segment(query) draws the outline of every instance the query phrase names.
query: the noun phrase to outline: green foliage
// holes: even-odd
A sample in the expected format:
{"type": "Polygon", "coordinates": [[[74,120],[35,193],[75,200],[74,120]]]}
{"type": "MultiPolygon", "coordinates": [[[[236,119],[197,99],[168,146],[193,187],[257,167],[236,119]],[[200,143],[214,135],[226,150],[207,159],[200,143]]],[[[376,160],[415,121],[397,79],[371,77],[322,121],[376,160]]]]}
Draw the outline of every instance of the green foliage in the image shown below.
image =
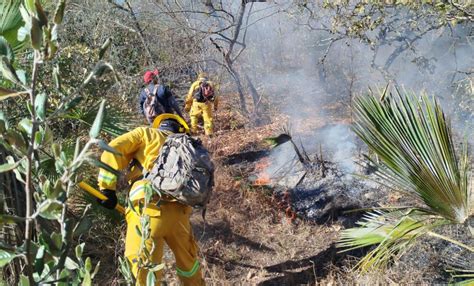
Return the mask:
{"type": "MultiPolygon", "coordinates": [[[[151,202],[154,192],[152,188],[146,185],[145,190],[145,197],[143,203],[140,201],[138,205],[134,205],[129,199],[128,203],[129,209],[133,211],[136,215],[140,216],[140,225],[137,225],[135,229],[136,233],[140,236],[140,245],[137,260],[138,258],[137,264],[139,269],[146,269],[148,272],[146,280],[146,285],[155,285],[155,272],[162,270],[164,267],[164,263],[157,264],[152,262],[151,255],[155,248],[154,241],[150,237],[151,233],[150,222],[150,217],[146,214],[145,210],[151,202]]],[[[127,281],[129,281],[129,273],[127,269],[129,265],[121,261],[121,271],[127,281]]]]}
{"type": "Polygon", "coordinates": [[[398,90],[394,95],[390,95],[383,100],[379,100],[374,96],[361,97],[355,101],[356,119],[354,131],[383,161],[378,174],[380,178],[393,185],[397,189],[406,191],[418,197],[434,212],[453,222],[463,223],[470,213],[468,179],[468,157],[466,148],[461,155],[457,156],[452,137],[451,131],[440,105],[434,100],[424,95],[418,99],[414,94],[401,94],[398,90]]]}
{"type": "MultiPolygon", "coordinates": [[[[2,33],[5,37],[0,37],[1,71],[4,79],[10,81],[14,89],[0,88],[0,100],[18,100],[19,106],[26,106],[24,113],[17,113],[14,119],[5,114],[0,113],[0,143],[10,156],[5,157],[5,162],[0,162],[0,173],[13,172],[19,185],[12,192],[25,192],[26,199],[16,202],[26,208],[26,216],[6,214],[2,208],[0,215],[0,225],[9,224],[23,229],[20,233],[25,233],[25,237],[17,237],[18,245],[0,244],[0,267],[10,263],[20,263],[23,275],[10,278],[22,285],[50,284],[63,285],[92,285],[93,280],[99,269],[99,263],[93,267],[90,257],[83,257],[85,244],[76,245],[75,239],[92,225],[87,215],[90,205],[85,206],[82,214],[71,217],[68,202],[72,195],[71,191],[86,162],[106,168],[95,157],[94,146],[98,145],[105,150],[104,142],[98,138],[103,125],[107,120],[105,99],[96,108],[87,110],[89,121],[81,119],[90,126],[89,137],[80,137],[73,143],[65,144],[64,130],[52,129],[73,117],[69,115],[79,109],[87,109],[81,99],[87,91],[83,85],[72,86],[68,84],[66,89],[63,83],[67,77],[53,60],[57,56],[58,26],[62,21],[65,7],[65,0],[59,0],[54,14],[44,11],[41,1],[32,0],[20,5],[20,1],[6,1],[1,4],[3,9],[0,15],[2,33]],[[15,31],[21,39],[30,38],[33,50],[33,58],[27,56],[21,59],[32,66],[29,76],[16,68],[14,54],[17,50],[10,43],[16,44],[16,38],[7,37],[5,31],[15,31]],[[13,98],[26,93],[29,97],[13,98]],[[73,248],[75,255],[70,255],[73,248]],[[33,221],[36,226],[33,230],[33,221]]],[[[91,72],[97,80],[108,71],[116,72],[110,64],[99,63],[91,72]],[[97,67],[106,67],[101,70],[98,75],[97,67]]],[[[76,138],[78,134],[69,134],[76,138]]],[[[78,79],[79,84],[85,79],[78,79]]]]}
{"type": "Polygon", "coordinates": [[[128,259],[123,259],[119,257],[119,261],[120,265],[119,271],[120,271],[122,275],[125,279],[128,285],[133,285],[135,284],[135,280],[132,273],[131,268],[130,261],[129,263],[128,259]]]}
{"type": "Polygon", "coordinates": [[[0,5],[0,35],[4,37],[8,42],[13,49],[17,51],[24,46],[24,42],[17,39],[17,34],[18,30],[22,27],[24,23],[21,16],[19,9],[22,1],[10,0],[4,0],[0,5]]]}
{"type": "Polygon", "coordinates": [[[418,97],[414,94],[402,93],[397,90],[395,94],[387,94],[387,89],[381,93],[380,99],[372,95],[361,97],[355,100],[355,122],[354,131],[380,159],[380,163],[370,160],[378,169],[376,174],[385,185],[414,196],[422,202],[422,207],[411,207],[403,209],[371,212],[358,222],[358,226],[343,231],[338,246],[349,250],[376,245],[357,265],[360,270],[367,271],[384,267],[394,258],[403,254],[412,247],[418,238],[424,235],[428,235],[446,240],[473,252],[473,248],[431,231],[437,227],[446,224],[463,224],[472,212],[468,182],[469,175],[467,150],[465,148],[460,158],[456,153],[449,124],[438,102],[425,95],[418,97]]]}
{"type": "Polygon", "coordinates": [[[0,55],[6,56],[9,61],[13,61],[14,57],[14,54],[12,49],[5,38],[2,36],[0,36],[0,55]]]}
{"type": "Polygon", "coordinates": [[[100,105],[97,115],[90,130],[89,135],[92,138],[97,138],[99,135],[100,129],[101,129],[104,118],[105,102],[105,100],[103,100],[100,105]]]}
{"type": "Polygon", "coordinates": [[[368,30],[372,30],[383,22],[381,20],[386,15],[389,10],[394,8],[411,10],[419,14],[431,14],[437,15],[438,20],[444,24],[450,23],[454,25],[458,22],[474,22],[472,2],[463,0],[447,1],[415,1],[411,0],[397,1],[396,0],[390,1],[373,0],[371,1],[359,1],[355,4],[350,1],[332,1],[324,0],[322,7],[328,9],[332,9],[340,11],[346,9],[351,12],[354,16],[358,15],[362,21],[356,22],[360,27],[368,30]]]}
{"type": "Polygon", "coordinates": [[[362,220],[357,223],[358,227],[345,230],[342,234],[338,243],[338,247],[345,248],[345,251],[375,245],[377,246],[363,257],[359,262],[357,266],[361,271],[368,271],[375,268],[384,268],[392,259],[405,253],[412,247],[416,239],[426,234],[434,227],[446,222],[443,220],[435,220],[427,213],[421,210],[409,209],[405,211],[401,210],[391,211],[374,211],[365,215],[362,220]]]}
{"type": "Polygon", "coordinates": [[[9,263],[11,261],[16,257],[19,255],[9,252],[5,250],[0,249],[0,267],[2,267],[9,263]]]}

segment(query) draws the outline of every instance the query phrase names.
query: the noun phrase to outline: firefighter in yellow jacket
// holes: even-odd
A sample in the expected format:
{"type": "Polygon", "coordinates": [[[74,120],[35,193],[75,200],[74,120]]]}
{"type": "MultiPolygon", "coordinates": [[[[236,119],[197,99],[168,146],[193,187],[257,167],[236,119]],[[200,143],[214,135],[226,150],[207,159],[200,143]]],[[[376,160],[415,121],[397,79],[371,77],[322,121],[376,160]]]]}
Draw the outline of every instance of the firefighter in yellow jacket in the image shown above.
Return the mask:
{"type": "Polygon", "coordinates": [[[206,73],[200,73],[196,81],[191,86],[187,95],[185,103],[185,111],[190,112],[191,128],[191,133],[197,134],[198,120],[202,116],[204,123],[205,135],[212,135],[213,131],[213,111],[217,110],[218,104],[218,98],[214,91],[215,91],[215,86],[213,82],[209,81],[206,73]]]}
{"type": "MultiPolygon", "coordinates": [[[[189,219],[192,211],[192,207],[182,204],[171,198],[161,198],[155,197],[149,205],[141,210],[143,214],[148,215],[150,219],[150,239],[145,242],[146,247],[151,254],[149,258],[153,264],[161,263],[164,243],[166,243],[173,252],[175,257],[177,274],[184,285],[204,285],[198,259],[198,247],[194,239],[189,219]]],[[[139,127],[112,140],[109,145],[120,153],[120,155],[105,151],[100,160],[118,171],[126,168],[133,159],[137,160],[145,170],[151,170],[154,162],[158,156],[161,148],[169,134],[180,132],[190,132],[187,124],[181,117],[171,114],[162,114],[155,119],[152,127],[139,127]]],[[[129,199],[133,204],[135,211],[128,208],[126,212],[127,228],[125,246],[125,256],[131,264],[132,272],[136,279],[136,285],[146,285],[147,269],[138,267],[139,258],[146,259],[140,249],[141,237],[137,232],[136,228],[141,228],[138,202],[143,202],[145,195],[145,189],[151,187],[146,180],[138,180],[133,184],[129,193],[129,199]]],[[[111,172],[101,169],[99,173],[98,183],[101,191],[109,199],[99,202],[105,207],[113,209],[117,203],[116,191],[117,177],[111,172]]],[[[156,285],[160,285],[161,271],[155,271],[156,285]]]]}

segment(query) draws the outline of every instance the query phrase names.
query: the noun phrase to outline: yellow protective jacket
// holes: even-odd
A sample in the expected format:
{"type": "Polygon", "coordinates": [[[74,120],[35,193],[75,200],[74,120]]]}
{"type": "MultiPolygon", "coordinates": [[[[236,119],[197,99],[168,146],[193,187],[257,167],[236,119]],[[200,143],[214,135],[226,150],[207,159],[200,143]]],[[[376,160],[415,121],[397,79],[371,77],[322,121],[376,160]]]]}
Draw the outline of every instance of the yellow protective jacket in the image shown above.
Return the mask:
{"type": "MultiPolygon", "coordinates": [[[[201,82],[206,79],[199,78],[199,79],[194,82],[193,83],[190,88],[187,95],[185,102],[185,109],[188,113],[189,112],[194,101],[194,95],[197,91],[200,86],[201,82]]],[[[212,102],[214,110],[215,109],[217,109],[219,100],[217,95],[215,93],[214,95],[214,99],[212,102]]],[[[211,81],[206,80],[209,85],[214,89],[214,92],[216,92],[216,85],[211,81]]]]}
{"type": "MultiPolygon", "coordinates": [[[[122,154],[120,155],[116,155],[107,151],[102,154],[101,159],[102,162],[117,170],[123,170],[128,166],[132,159],[136,159],[145,170],[149,171],[153,166],[154,162],[158,156],[159,152],[167,137],[168,134],[155,128],[145,127],[140,127],[131,131],[116,138],[109,143],[110,146],[122,154]]],[[[105,189],[116,190],[117,180],[117,176],[103,169],[100,169],[98,181],[98,185],[100,189],[105,189]]]]}

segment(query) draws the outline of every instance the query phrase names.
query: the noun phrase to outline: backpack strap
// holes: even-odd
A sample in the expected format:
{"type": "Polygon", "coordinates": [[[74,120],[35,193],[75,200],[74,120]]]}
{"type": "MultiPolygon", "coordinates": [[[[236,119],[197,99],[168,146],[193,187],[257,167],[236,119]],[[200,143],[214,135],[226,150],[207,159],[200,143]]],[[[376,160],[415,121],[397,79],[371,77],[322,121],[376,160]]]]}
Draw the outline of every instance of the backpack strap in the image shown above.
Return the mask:
{"type": "Polygon", "coordinates": [[[157,92],[160,85],[156,84],[155,86],[154,84],[154,88],[152,93],[148,87],[145,88],[145,92],[148,98],[149,97],[155,95],[157,95],[157,92]]]}
{"type": "Polygon", "coordinates": [[[201,80],[199,83],[198,87],[195,92],[194,95],[194,97],[198,102],[203,103],[201,102],[206,102],[206,99],[203,94],[203,83],[205,83],[206,82],[201,80]]]}
{"type": "Polygon", "coordinates": [[[167,99],[169,97],[169,93],[170,93],[167,87],[163,85],[159,85],[157,88],[156,94],[158,97],[159,98],[167,99]]]}

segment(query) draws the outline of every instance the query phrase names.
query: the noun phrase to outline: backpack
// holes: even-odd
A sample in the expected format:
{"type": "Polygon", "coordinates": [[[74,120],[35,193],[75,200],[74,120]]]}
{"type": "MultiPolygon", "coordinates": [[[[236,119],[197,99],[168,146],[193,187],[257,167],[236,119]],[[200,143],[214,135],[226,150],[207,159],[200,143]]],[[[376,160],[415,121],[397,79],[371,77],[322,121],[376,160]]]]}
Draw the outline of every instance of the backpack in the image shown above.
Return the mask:
{"type": "Polygon", "coordinates": [[[202,81],[199,86],[199,88],[195,94],[194,95],[195,99],[199,102],[213,101],[214,99],[214,90],[211,84],[210,84],[206,81],[202,81]]]}
{"type": "Polygon", "coordinates": [[[171,196],[182,203],[192,206],[196,206],[205,207],[209,201],[214,183],[214,166],[208,152],[203,146],[200,140],[193,139],[188,134],[170,134],[163,145],[151,171],[145,174],[144,178],[150,182],[154,190],[161,195],[166,194],[171,196]]]}
{"type": "Polygon", "coordinates": [[[143,109],[145,117],[150,124],[152,124],[154,119],[159,115],[164,112],[162,104],[159,102],[157,92],[159,87],[158,83],[157,85],[155,85],[153,90],[152,93],[148,87],[145,88],[146,98],[143,104],[143,109]]]}

